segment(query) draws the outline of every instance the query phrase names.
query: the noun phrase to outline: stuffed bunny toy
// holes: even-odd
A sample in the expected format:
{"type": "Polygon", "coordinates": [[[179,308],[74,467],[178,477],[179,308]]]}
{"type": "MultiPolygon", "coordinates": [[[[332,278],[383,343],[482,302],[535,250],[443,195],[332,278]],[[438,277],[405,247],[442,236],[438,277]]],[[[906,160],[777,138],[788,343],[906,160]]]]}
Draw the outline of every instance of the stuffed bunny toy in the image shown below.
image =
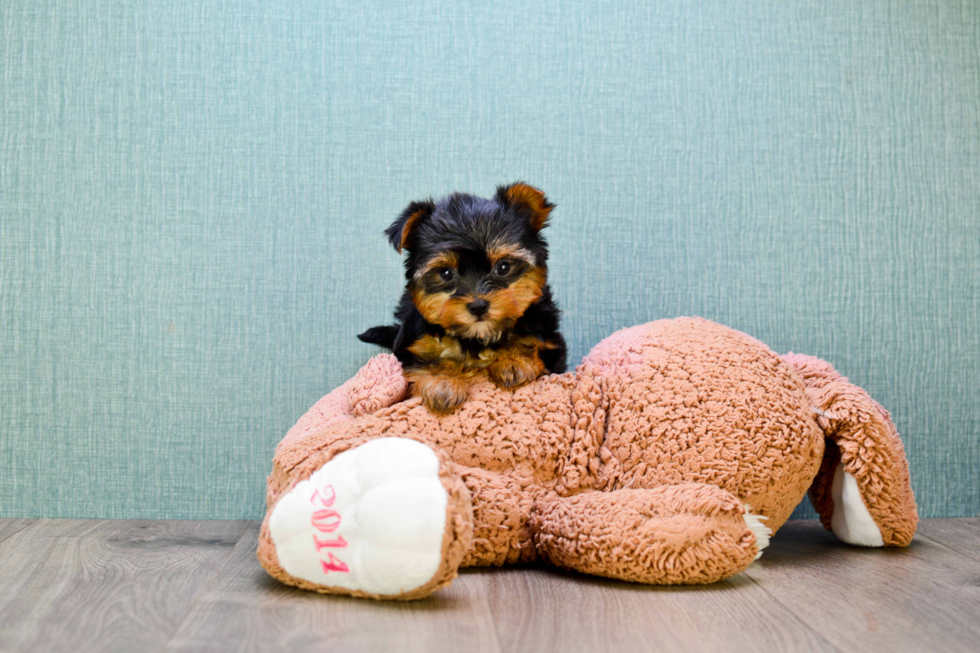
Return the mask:
{"type": "Polygon", "coordinates": [[[780,357],[762,343],[736,330],[700,318],[677,318],[623,329],[599,343],[573,372],[545,376],[515,391],[499,389],[487,380],[475,383],[468,401],[449,416],[434,416],[415,397],[405,398],[407,385],[398,362],[390,353],[374,357],[352,379],[323,398],[289,432],[276,449],[258,551],[265,570],[284,583],[316,591],[382,599],[419,599],[449,584],[461,566],[495,566],[539,560],[584,573],[647,584],[698,584],[715,582],[740,572],[756,559],[807,492],[822,521],[840,540],[863,547],[906,546],[916,530],[917,514],[904,449],[886,410],[821,359],[791,353],[780,357]]]}

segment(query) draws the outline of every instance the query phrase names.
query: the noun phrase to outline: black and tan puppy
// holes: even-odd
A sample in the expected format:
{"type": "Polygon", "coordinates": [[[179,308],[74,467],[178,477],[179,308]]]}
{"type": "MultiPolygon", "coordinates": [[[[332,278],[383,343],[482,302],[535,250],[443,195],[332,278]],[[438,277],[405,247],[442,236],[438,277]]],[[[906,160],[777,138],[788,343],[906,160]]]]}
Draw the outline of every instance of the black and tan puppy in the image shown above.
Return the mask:
{"type": "Polygon", "coordinates": [[[471,379],[484,372],[500,388],[517,388],[546,373],[562,373],[566,367],[566,346],[559,330],[560,314],[547,283],[547,246],[541,234],[554,207],[540,190],[519,182],[499,189],[491,200],[457,192],[437,202],[413,202],[385,232],[397,252],[408,251],[405,262],[407,286],[395,313],[398,325],[374,327],[359,335],[360,340],[390,348],[402,363],[414,394],[420,395],[428,408],[435,413],[448,414],[465,401],[471,379]]]}

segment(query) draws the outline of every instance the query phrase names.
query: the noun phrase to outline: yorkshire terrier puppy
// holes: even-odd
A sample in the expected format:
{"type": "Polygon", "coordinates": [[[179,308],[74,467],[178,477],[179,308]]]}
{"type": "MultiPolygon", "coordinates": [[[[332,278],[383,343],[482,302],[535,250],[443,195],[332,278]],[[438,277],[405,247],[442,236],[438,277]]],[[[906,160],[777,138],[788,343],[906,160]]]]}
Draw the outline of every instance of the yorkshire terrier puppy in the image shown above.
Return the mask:
{"type": "Polygon", "coordinates": [[[566,370],[566,344],[559,330],[560,313],[547,283],[547,245],[541,234],[554,207],[541,191],[521,182],[499,188],[491,200],[457,192],[439,201],[412,202],[385,232],[396,251],[406,250],[406,289],[395,312],[398,325],[373,327],[358,336],[362,341],[390,348],[403,365],[413,393],[420,396],[431,412],[448,415],[466,400],[470,381],[484,372],[499,388],[515,389],[547,373],[560,373],[566,370]]]}

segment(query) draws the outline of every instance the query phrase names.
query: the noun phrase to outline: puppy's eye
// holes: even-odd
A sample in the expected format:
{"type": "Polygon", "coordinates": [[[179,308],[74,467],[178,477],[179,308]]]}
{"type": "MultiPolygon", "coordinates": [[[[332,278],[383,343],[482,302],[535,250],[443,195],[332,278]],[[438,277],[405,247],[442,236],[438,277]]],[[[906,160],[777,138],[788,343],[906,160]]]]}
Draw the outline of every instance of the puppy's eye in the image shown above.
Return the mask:
{"type": "Polygon", "coordinates": [[[453,270],[449,268],[444,268],[439,271],[439,276],[442,281],[447,283],[453,280],[455,275],[453,270]]]}
{"type": "Polygon", "coordinates": [[[509,262],[504,261],[497,263],[494,269],[494,273],[499,276],[505,276],[511,272],[512,267],[509,262]]]}

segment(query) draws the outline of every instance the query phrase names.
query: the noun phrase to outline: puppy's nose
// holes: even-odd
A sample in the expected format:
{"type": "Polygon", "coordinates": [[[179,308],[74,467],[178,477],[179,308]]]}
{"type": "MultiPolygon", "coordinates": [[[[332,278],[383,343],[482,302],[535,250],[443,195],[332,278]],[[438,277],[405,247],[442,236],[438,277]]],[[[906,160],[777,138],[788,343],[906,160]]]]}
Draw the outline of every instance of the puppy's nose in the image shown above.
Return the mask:
{"type": "Polygon", "coordinates": [[[482,317],[488,311],[489,303],[487,300],[481,298],[473,301],[466,305],[470,313],[476,317],[482,317]]]}

